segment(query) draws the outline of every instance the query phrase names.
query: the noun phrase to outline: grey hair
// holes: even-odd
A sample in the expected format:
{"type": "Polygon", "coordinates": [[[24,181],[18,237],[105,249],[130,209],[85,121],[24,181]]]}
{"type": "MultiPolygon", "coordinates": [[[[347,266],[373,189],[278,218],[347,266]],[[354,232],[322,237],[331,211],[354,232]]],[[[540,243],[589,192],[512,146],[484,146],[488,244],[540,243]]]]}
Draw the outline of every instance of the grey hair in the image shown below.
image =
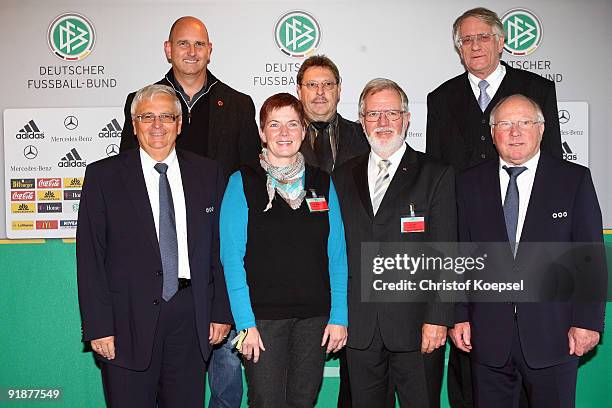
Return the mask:
{"type": "Polygon", "coordinates": [[[536,120],[543,123],[545,122],[543,113],[540,107],[537,102],[530,98],[522,94],[512,94],[514,95],[507,96],[501,99],[495,106],[492,110],[490,116],[489,125],[492,126],[496,123],[495,116],[497,112],[501,107],[505,103],[512,99],[521,99],[531,104],[533,108],[536,113],[536,120]]]}
{"type": "Polygon", "coordinates": [[[454,45],[458,51],[460,47],[459,38],[459,30],[461,25],[464,20],[470,17],[473,17],[478,19],[489,25],[494,30],[492,31],[500,37],[498,38],[504,38],[504,32],[503,25],[499,17],[495,12],[483,7],[478,7],[467,11],[457,18],[453,24],[453,37],[454,45]]]}
{"type": "Polygon", "coordinates": [[[389,79],[383,78],[376,78],[369,81],[364,88],[359,98],[359,103],[358,107],[360,117],[364,114],[363,107],[364,109],[364,101],[366,97],[384,90],[389,90],[387,89],[395,90],[399,94],[401,101],[401,109],[406,112],[410,111],[409,110],[409,103],[408,98],[405,93],[399,85],[395,82],[389,79]]]}
{"type": "Polygon", "coordinates": [[[182,115],[182,108],[179,100],[174,89],[169,86],[160,84],[151,84],[153,85],[148,85],[139,90],[132,101],[130,109],[131,115],[133,118],[136,112],[136,108],[141,101],[147,99],[152,101],[153,97],[159,94],[164,94],[169,95],[173,98],[175,107],[175,114],[182,115]]]}

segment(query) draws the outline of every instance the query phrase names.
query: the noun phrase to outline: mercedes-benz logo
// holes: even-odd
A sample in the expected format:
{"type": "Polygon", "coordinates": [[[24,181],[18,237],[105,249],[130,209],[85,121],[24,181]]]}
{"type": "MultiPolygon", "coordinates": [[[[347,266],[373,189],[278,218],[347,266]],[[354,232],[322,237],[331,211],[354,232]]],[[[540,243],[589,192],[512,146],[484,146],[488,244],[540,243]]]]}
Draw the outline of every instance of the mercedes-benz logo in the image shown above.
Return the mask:
{"type": "Polygon", "coordinates": [[[77,128],[78,126],[78,120],[75,116],[69,115],[71,116],[67,116],[64,121],[64,126],[69,130],[73,130],[77,128]]]}
{"type": "Polygon", "coordinates": [[[558,113],[558,117],[560,124],[564,124],[570,121],[570,115],[569,111],[565,110],[559,110],[558,113]]]}
{"type": "Polygon", "coordinates": [[[36,158],[38,154],[38,151],[36,147],[32,145],[29,145],[24,148],[24,152],[23,152],[25,157],[30,160],[36,158]]]}
{"type": "Polygon", "coordinates": [[[106,151],[107,156],[111,156],[116,155],[119,153],[119,146],[115,144],[111,144],[107,146],[106,151]]]}

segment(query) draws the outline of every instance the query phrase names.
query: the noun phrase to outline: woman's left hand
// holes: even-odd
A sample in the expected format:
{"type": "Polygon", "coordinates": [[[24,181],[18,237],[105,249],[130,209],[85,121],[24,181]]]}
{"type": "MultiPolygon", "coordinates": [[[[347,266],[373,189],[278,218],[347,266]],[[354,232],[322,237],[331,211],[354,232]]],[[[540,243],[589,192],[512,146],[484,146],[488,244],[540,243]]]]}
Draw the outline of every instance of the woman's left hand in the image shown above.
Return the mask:
{"type": "Polygon", "coordinates": [[[337,352],[343,348],[346,344],[347,340],[347,329],[345,326],[333,324],[328,324],[325,329],[323,335],[321,346],[323,347],[327,342],[327,353],[333,352],[337,352]]]}

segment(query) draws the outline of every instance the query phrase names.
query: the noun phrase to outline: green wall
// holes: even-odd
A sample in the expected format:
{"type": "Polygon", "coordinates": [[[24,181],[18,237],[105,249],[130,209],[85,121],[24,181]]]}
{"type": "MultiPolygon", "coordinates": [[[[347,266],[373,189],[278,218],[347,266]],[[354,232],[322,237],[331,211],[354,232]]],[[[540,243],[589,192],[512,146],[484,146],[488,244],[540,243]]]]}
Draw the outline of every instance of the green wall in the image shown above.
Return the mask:
{"type": "MultiPolygon", "coordinates": [[[[39,407],[46,405],[72,407],[100,407],[104,405],[100,376],[90,353],[85,353],[80,338],[80,324],[77,299],[75,257],[75,243],[65,243],[61,240],[48,240],[44,243],[22,244],[12,243],[0,244],[0,389],[7,387],[32,388],[63,388],[63,397],[60,403],[6,403],[0,396],[0,406],[39,407]]],[[[579,371],[577,407],[611,407],[612,400],[608,395],[612,349],[611,342],[604,336],[603,343],[584,362],[579,371]]],[[[334,407],[339,378],[325,377],[317,407],[334,407]]],[[[608,304],[606,320],[609,324],[612,306],[608,304]]],[[[445,390],[442,396],[443,406],[448,407],[445,390]]],[[[337,366],[337,361],[330,361],[328,367],[337,366]]],[[[606,235],[607,241],[612,242],[612,235],[606,235]]]]}

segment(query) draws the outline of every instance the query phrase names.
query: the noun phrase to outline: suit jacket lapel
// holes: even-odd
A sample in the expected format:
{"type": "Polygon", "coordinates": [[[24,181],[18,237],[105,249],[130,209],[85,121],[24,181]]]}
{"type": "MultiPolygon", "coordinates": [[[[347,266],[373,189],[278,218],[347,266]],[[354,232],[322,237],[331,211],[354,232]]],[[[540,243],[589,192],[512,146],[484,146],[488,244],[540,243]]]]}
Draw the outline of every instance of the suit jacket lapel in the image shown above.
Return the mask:
{"type": "MultiPolygon", "coordinates": [[[[197,224],[197,211],[199,210],[204,211],[204,209],[199,207],[196,199],[198,196],[198,180],[194,175],[198,173],[192,169],[191,164],[184,156],[181,152],[177,150],[177,156],[181,172],[181,178],[183,186],[183,193],[185,197],[186,215],[187,238],[188,244],[188,251],[190,263],[194,252],[194,246],[197,241],[196,232],[194,229],[197,224]]],[[[219,209],[215,209],[217,212],[219,209]]]]}
{"type": "Polygon", "coordinates": [[[362,157],[360,161],[353,169],[353,174],[355,186],[357,187],[357,191],[362,203],[363,207],[370,218],[373,218],[373,210],[369,192],[368,179],[368,171],[367,173],[368,166],[369,154],[367,154],[362,157]]]}
{"type": "Polygon", "coordinates": [[[161,257],[159,249],[159,244],[155,227],[154,219],[144,177],[140,157],[140,149],[134,149],[126,154],[124,162],[126,169],[122,173],[123,183],[136,211],[137,217],[141,224],[142,228],[152,247],[153,251],[161,263],[161,257]]]}
{"type": "Polygon", "coordinates": [[[489,218],[488,223],[493,233],[493,242],[509,242],[501,198],[501,194],[499,174],[499,160],[492,160],[486,164],[486,169],[483,173],[484,180],[481,185],[483,200],[484,214],[488,214],[489,218]]]}
{"type": "Polygon", "coordinates": [[[549,176],[547,163],[548,157],[544,154],[541,153],[539,159],[528,205],[521,235],[521,242],[533,242],[535,237],[537,236],[537,230],[538,221],[537,216],[539,208],[541,204],[540,199],[542,193],[545,194],[548,189],[548,184],[549,176]]]}

